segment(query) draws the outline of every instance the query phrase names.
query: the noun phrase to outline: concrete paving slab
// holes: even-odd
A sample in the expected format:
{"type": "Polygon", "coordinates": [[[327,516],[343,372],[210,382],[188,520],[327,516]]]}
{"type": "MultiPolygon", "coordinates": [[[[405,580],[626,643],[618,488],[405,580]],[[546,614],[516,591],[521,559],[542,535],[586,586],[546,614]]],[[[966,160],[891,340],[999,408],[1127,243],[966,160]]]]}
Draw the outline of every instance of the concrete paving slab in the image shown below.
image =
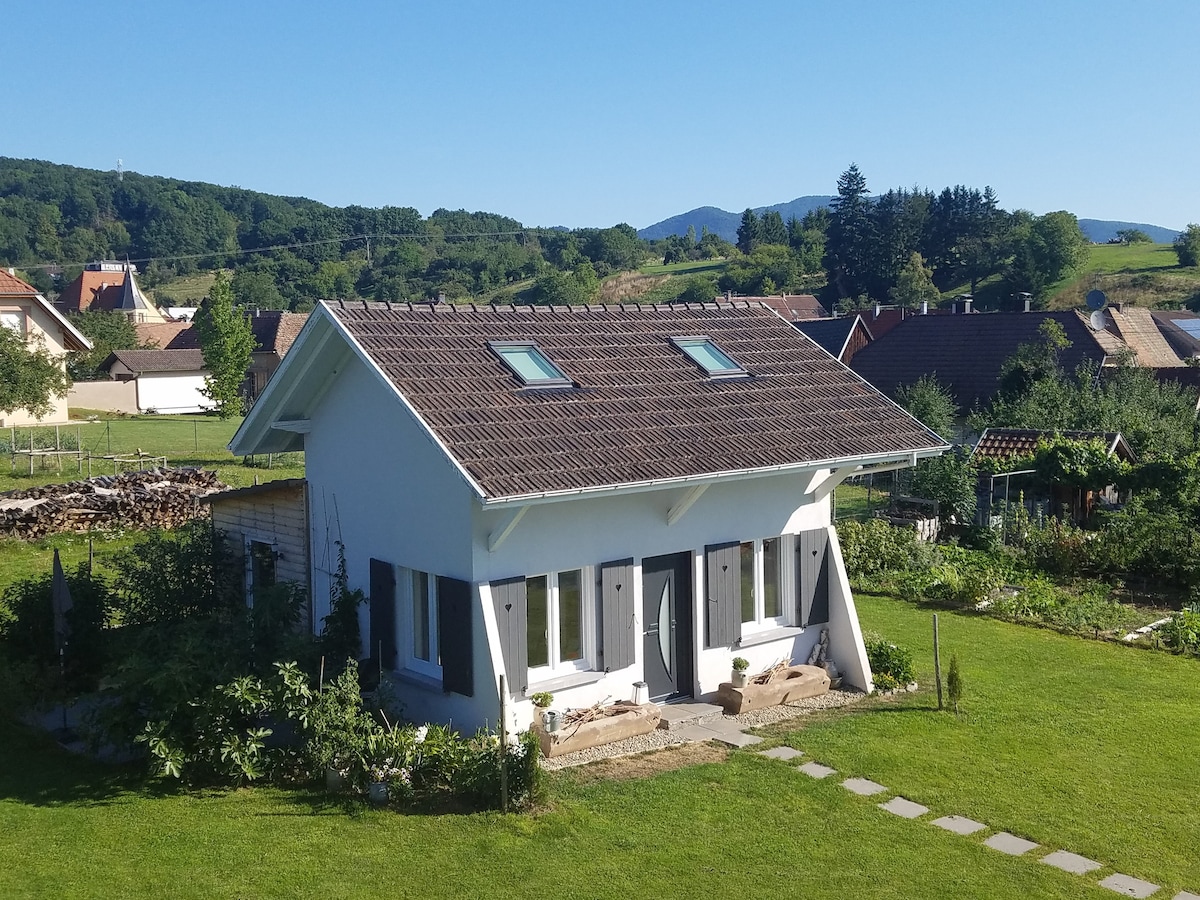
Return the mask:
{"type": "Polygon", "coordinates": [[[771,758],[780,760],[787,761],[803,756],[803,752],[787,746],[780,746],[764,751],[760,751],[761,755],[771,758]]]}
{"type": "Polygon", "coordinates": [[[717,739],[722,734],[704,725],[691,725],[677,729],[671,729],[673,733],[684,740],[700,742],[717,739]]]}
{"type": "Polygon", "coordinates": [[[888,791],[886,787],[870,780],[861,778],[850,778],[843,781],[842,786],[853,793],[863,796],[870,796],[888,791]]]}
{"type": "Polygon", "coordinates": [[[1186,891],[1180,891],[1172,900],[1200,900],[1200,895],[1186,891]]]}
{"type": "Polygon", "coordinates": [[[1100,885],[1122,895],[1137,898],[1147,898],[1159,890],[1159,886],[1149,882],[1119,873],[1115,873],[1100,881],[1100,885]]]}
{"type": "Polygon", "coordinates": [[[950,815],[933,820],[932,824],[939,827],[957,834],[964,835],[972,834],[986,828],[988,826],[968,818],[956,815],[950,815]]]}
{"type": "Polygon", "coordinates": [[[1067,851],[1058,850],[1053,852],[1042,858],[1041,862],[1073,874],[1085,874],[1095,870],[1101,868],[1101,863],[1095,861],[1067,851]]]}
{"type": "Polygon", "coordinates": [[[878,804],[880,808],[906,819],[915,819],[929,812],[927,807],[901,797],[895,797],[885,803],[878,804]]]}
{"type": "Polygon", "coordinates": [[[1000,832],[991,836],[984,841],[985,845],[1000,852],[1015,856],[1019,856],[1039,847],[1037,843],[1021,838],[1006,832],[1000,832]]]}
{"type": "Polygon", "coordinates": [[[674,731],[697,725],[707,724],[724,716],[724,709],[719,705],[696,701],[688,701],[676,703],[660,704],[660,710],[661,718],[657,728],[674,731]]]}
{"type": "Polygon", "coordinates": [[[825,778],[836,773],[835,769],[820,764],[815,762],[808,762],[798,767],[798,770],[811,777],[819,779],[825,778]]]}
{"type": "Polygon", "coordinates": [[[734,747],[740,748],[750,746],[762,742],[764,738],[746,733],[741,731],[723,730],[716,731],[714,739],[718,742],[734,747]]]}

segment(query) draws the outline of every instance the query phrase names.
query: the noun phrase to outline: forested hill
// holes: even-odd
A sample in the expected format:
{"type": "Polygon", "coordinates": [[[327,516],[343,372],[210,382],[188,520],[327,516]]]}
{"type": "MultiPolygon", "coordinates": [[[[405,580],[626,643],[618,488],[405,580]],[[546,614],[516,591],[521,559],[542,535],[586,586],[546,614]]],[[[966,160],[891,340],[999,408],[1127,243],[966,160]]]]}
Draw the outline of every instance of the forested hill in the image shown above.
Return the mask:
{"type": "MultiPolygon", "coordinates": [[[[706,230],[729,242],[735,242],[742,215],[707,205],[670,218],[638,230],[638,236],[649,241],[685,235],[690,226],[698,236],[706,230]]],[[[752,209],[760,217],[767,212],[778,212],[784,223],[793,218],[801,219],[807,214],[819,208],[828,206],[835,198],[831,196],[803,196],[788,202],[752,209]]]]}
{"type": "MultiPolygon", "coordinates": [[[[0,158],[0,265],[21,267],[44,291],[54,288],[45,265],[61,266],[67,280],[85,263],[104,258],[130,259],[141,266],[146,287],[198,269],[235,268],[235,292],[242,302],[266,308],[303,308],[315,298],[356,296],[384,300],[422,300],[443,292],[451,298],[505,299],[511,285],[531,286],[535,277],[552,272],[577,272],[584,291],[607,273],[636,268],[651,252],[630,225],[575,230],[527,228],[515,219],[493,213],[438,210],[425,219],[415,208],[332,207],[309,199],[276,196],[245,189],[128,173],[104,172],[39,161],[0,158]]],[[[564,282],[558,295],[549,279],[547,300],[566,301],[574,297],[572,284],[564,282]]]]}

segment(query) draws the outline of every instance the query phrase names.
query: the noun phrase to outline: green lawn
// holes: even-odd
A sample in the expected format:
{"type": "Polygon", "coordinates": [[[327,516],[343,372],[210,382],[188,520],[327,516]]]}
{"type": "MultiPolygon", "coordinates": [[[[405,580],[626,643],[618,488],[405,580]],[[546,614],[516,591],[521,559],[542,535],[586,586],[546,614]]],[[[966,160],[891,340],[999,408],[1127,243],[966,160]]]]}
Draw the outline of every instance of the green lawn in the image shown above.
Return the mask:
{"type": "MultiPolygon", "coordinates": [[[[817,782],[751,752],[734,752],[726,763],[700,765],[639,780],[593,781],[570,771],[551,777],[547,808],[531,816],[468,815],[410,816],[340,805],[317,794],[263,788],[226,793],[155,791],[132,776],[67,757],[28,732],[0,724],[0,897],[177,896],[181,897],[472,896],[689,897],[1112,897],[1095,884],[1108,870],[1082,878],[984,848],[980,837],[960,837],[877,810],[874,800],[851,795],[833,779],[817,782]]],[[[929,692],[869,703],[778,735],[845,774],[868,776],[940,813],[957,812],[1037,840],[1050,849],[1067,848],[1163,886],[1162,897],[1200,888],[1195,839],[1200,830],[1193,778],[1200,742],[1200,664],[1165,654],[1131,650],[967,615],[942,614],[943,653],[958,652],[969,687],[963,718],[935,712],[929,692]]],[[[917,649],[928,644],[928,611],[886,598],[861,597],[863,626],[917,649]]],[[[929,682],[930,652],[918,652],[919,679],[929,682]]]]}
{"type": "Polygon", "coordinates": [[[724,270],[727,264],[727,260],[721,259],[719,260],[709,260],[687,261],[669,264],[650,264],[642,266],[638,271],[643,274],[654,275],[668,274],[673,275],[685,275],[707,273],[718,274],[724,270]]]}
{"type": "MultiPolygon", "coordinates": [[[[935,810],[965,815],[1056,848],[1069,849],[1170,888],[1168,898],[1181,889],[1200,890],[1200,855],[1196,850],[1200,811],[1195,801],[1195,764],[1200,755],[1200,661],[1071,637],[971,615],[940,613],[943,666],[957,652],[968,691],[962,718],[936,713],[933,693],[906,696],[883,705],[820,722],[786,736],[788,742],[841,771],[872,778],[935,810]]],[[[859,596],[858,603],[863,626],[916,651],[919,682],[932,684],[931,612],[888,598],[859,596]]]]}

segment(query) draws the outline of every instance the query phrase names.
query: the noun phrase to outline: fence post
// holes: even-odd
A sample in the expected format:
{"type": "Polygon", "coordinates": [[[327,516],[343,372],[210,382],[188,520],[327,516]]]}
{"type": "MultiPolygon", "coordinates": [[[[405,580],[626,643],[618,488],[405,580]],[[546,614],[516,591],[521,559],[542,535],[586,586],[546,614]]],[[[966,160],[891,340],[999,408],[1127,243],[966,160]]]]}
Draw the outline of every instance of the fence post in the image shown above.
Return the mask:
{"type": "Polygon", "coordinates": [[[499,763],[501,812],[507,814],[508,806],[507,758],[507,692],[505,675],[501,674],[499,678],[500,710],[499,729],[499,748],[500,752],[499,763]]]}
{"type": "Polygon", "coordinates": [[[933,641],[935,672],[935,677],[937,689],[938,707],[939,711],[943,710],[943,694],[940,661],[939,633],[938,622],[938,616],[935,612],[933,615],[933,641]]]}

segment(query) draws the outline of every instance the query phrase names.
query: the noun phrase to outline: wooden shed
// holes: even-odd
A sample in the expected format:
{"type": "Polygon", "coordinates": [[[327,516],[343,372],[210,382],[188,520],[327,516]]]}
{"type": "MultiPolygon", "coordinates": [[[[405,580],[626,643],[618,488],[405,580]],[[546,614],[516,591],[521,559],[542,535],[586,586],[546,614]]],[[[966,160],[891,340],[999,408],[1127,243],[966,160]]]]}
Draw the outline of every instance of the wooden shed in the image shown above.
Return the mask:
{"type": "Polygon", "coordinates": [[[280,480],[210,495],[202,500],[211,506],[213,527],[225,535],[233,551],[245,558],[245,581],[247,604],[253,604],[254,590],[289,581],[303,586],[310,598],[306,609],[311,628],[312,609],[309,570],[309,542],[307,480],[302,478],[280,480]]]}

